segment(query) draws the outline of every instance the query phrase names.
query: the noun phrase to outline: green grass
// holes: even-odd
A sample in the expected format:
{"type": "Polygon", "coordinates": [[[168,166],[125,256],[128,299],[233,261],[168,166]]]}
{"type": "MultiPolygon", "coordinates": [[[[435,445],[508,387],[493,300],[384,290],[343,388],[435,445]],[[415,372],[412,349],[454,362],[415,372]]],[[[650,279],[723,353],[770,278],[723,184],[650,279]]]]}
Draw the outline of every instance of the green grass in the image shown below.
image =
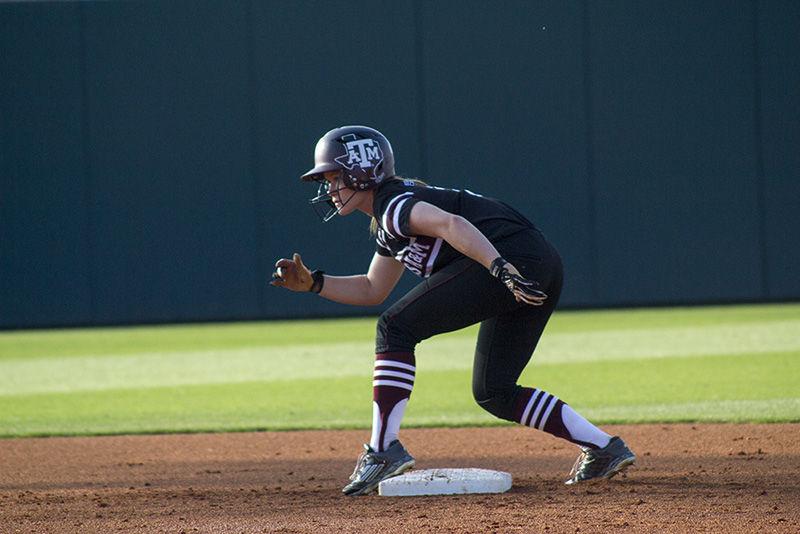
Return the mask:
{"type": "MultiPolygon", "coordinates": [[[[374,319],[341,320],[8,332],[0,332],[0,436],[60,435],[316,428],[367,428],[371,421],[371,377],[374,319]]],[[[520,383],[548,389],[598,423],[702,421],[760,422],[800,421],[800,304],[570,312],[556,313],[520,383]]],[[[503,424],[476,407],[471,397],[470,373],[477,327],[473,327],[424,342],[417,350],[417,381],[405,421],[406,426],[503,424]]]]}

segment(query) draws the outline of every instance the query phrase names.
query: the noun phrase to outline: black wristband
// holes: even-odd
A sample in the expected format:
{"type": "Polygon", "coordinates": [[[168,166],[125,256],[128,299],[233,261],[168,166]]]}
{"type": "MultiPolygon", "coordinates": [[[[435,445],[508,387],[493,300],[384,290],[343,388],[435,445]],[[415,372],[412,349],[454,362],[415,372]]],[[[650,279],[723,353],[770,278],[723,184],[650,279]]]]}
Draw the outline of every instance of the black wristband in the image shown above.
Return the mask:
{"type": "Polygon", "coordinates": [[[312,285],[308,291],[318,294],[322,291],[324,284],[324,271],[318,270],[314,270],[311,274],[313,280],[312,285]]]}
{"type": "Polygon", "coordinates": [[[500,278],[501,274],[503,273],[505,265],[508,263],[506,260],[501,257],[497,257],[497,258],[493,260],[491,264],[489,269],[491,274],[495,277],[500,278]]]}

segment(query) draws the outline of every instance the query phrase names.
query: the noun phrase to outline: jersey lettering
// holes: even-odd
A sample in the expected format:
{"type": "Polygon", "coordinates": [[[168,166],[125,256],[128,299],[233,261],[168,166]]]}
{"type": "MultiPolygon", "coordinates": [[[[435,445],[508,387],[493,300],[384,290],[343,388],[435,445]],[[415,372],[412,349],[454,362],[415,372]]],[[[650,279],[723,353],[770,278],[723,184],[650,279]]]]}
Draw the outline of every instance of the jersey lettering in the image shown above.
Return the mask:
{"type": "Polygon", "coordinates": [[[442,239],[424,236],[410,238],[408,245],[403,248],[396,254],[395,258],[403,264],[405,268],[418,275],[423,277],[427,277],[431,274],[432,268],[442,244],[442,239]]]}
{"type": "Polygon", "coordinates": [[[403,263],[410,269],[421,272],[424,268],[424,264],[427,259],[431,246],[420,243],[414,238],[406,249],[402,259],[403,263]]]}

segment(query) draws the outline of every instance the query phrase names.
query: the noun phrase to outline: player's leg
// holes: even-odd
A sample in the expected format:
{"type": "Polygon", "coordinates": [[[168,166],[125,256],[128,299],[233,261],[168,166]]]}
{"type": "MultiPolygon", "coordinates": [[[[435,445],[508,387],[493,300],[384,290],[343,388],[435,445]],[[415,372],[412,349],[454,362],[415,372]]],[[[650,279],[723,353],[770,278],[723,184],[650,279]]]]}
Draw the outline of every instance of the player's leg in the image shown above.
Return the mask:
{"type": "Polygon", "coordinates": [[[473,370],[473,393],[477,403],[495,416],[544,431],[582,446],[597,449],[607,445],[611,437],[584,418],[556,396],[540,388],[524,387],[517,384],[518,379],[528,362],[547,321],[549,309],[530,309],[520,313],[514,313],[491,318],[481,323],[473,370]]]}
{"type": "Polygon", "coordinates": [[[620,438],[611,436],[597,427],[556,396],[540,388],[523,387],[517,384],[518,378],[528,363],[560,296],[561,286],[560,262],[555,255],[552,279],[545,290],[550,297],[543,307],[529,306],[490,318],[481,323],[473,371],[473,393],[478,404],[497,417],[536,428],[581,446],[584,450],[567,482],[574,483],[595,478],[609,478],[632,463],[635,457],[620,438]]]}
{"type": "Polygon", "coordinates": [[[349,495],[359,495],[370,492],[384,479],[399,473],[413,464],[413,460],[398,440],[399,429],[413,388],[416,370],[414,350],[419,342],[439,333],[456,330],[481,321],[487,317],[519,306],[509,291],[483,267],[468,258],[454,262],[421,283],[386,311],[378,321],[373,386],[373,427],[369,446],[358,462],[350,483],[342,490],[349,495]]]}
{"type": "Polygon", "coordinates": [[[463,259],[438,272],[414,288],[381,316],[377,326],[376,355],[373,388],[373,430],[370,444],[376,451],[384,450],[396,439],[405,409],[413,388],[416,369],[414,350],[419,342],[440,333],[456,330],[478,322],[492,315],[518,306],[510,292],[481,266],[471,260],[463,259]]]}

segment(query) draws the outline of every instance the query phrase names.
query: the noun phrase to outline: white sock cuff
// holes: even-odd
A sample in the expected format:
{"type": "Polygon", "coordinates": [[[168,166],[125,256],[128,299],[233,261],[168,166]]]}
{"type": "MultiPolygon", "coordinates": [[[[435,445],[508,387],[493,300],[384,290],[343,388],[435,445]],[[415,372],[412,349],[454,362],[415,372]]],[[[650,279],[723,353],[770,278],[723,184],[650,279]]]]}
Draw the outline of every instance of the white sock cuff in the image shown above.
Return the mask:
{"type": "Polygon", "coordinates": [[[562,422],[573,439],[579,441],[593,444],[600,448],[604,447],[609,443],[611,436],[598,428],[572,409],[569,405],[564,404],[561,409],[562,422]]]}

